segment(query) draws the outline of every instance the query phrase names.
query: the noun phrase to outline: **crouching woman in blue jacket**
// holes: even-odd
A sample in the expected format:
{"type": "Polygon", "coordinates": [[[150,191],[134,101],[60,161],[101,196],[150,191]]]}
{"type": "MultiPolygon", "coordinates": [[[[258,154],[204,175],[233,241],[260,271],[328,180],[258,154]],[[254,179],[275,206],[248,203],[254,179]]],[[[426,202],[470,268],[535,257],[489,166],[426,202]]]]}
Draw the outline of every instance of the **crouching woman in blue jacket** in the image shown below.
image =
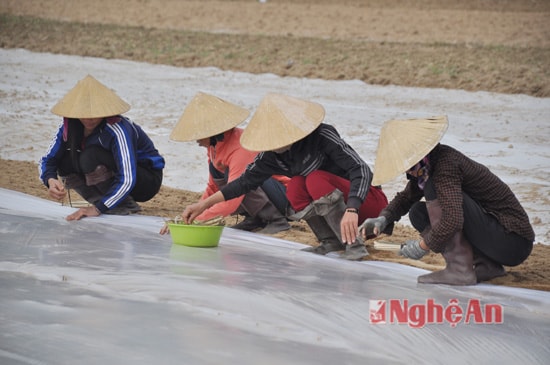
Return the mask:
{"type": "Polygon", "coordinates": [[[88,74],[51,109],[53,113],[63,117],[63,122],[59,127],[46,153],[39,162],[40,178],[47,188],[50,196],[58,200],[64,199],[68,189],[73,189],[92,205],[83,207],[66,217],[67,220],[77,220],[87,216],[97,216],[101,214],[115,214],[124,215],[138,212],[142,209],[136,202],[148,201],[156,195],[161,187],[165,162],[146,133],[136,124],[122,114],[129,110],[130,106],[111,90],[88,74]]]}

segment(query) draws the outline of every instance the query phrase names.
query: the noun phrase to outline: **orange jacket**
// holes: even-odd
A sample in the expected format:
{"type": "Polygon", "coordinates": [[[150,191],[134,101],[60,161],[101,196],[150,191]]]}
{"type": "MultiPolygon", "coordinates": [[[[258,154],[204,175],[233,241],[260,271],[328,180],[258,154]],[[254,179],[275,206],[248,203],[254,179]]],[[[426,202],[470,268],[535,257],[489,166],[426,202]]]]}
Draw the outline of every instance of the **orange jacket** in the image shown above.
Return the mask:
{"type": "MultiPolygon", "coordinates": [[[[242,128],[234,128],[225,132],[223,141],[217,142],[215,146],[210,146],[207,151],[208,163],[212,162],[213,166],[223,174],[228,169],[228,183],[238,178],[245,170],[248,164],[252,162],[257,154],[242,147],[240,143],[240,138],[243,132],[242,128]]],[[[215,204],[197,217],[197,220],[206,220],[220,216],[226,217],[236,212],[244,197],[244,194],[236,198],[215,204]]],[[[205,199],[220,190],[209,173],[207,186],[202,196],[201,200],[205,199]]],[[[275,179],[286,185],[290,179],[284,176],[274,176],[275,179]]]]}

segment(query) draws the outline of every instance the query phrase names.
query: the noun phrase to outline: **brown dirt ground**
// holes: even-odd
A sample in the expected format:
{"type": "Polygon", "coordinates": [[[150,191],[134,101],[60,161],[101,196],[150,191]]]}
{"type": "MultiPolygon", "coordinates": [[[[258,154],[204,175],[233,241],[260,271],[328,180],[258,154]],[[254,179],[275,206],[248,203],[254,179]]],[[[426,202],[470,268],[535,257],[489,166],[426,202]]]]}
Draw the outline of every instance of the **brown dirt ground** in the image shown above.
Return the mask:
{"type": "MultiPolygon", "coordinates": [[[[263,4],[253,0],[212,0],[192,1],[170,0],[48,0],[3,0],[0,4],[0,46],[4,48],[25,48],[33,51],[126,59],[186,67],[212,66],[227,70],[327,79],[359,79],[368,83],[490,91],[504,93],[519,93],[542,97],[550,97],[550,1],[496,0],[420,0],[413,2],[402,0],[270,0],[263,4]]],[[[521,265],[507,269],[509,275],[490,281],[494,284],[550,291],[549,245],[536,244],[531,256],[521,265]]],[[[48,198],[46,190],[38,181],[36,163],[0,159],[0,169],[11,173],[0,175],[0,187],[48,198]]],[[[142,204],[143,214],[171,218],[180,213],[184,206],[197,200],[201,193],[163,187],[153,200],[142,204]]],[[[393,252],[375,250],[370,240],[368,260],[384,260],[430,269],[442,268],[444,264],[440,255],[431,254],[419,261],[402,259],[393,252]]],[[[274,236],[312,245],[315,239],[308,227],[301,223],[292,223],[293,229],[274,236]]],[[[397,242],[418,236],[412,228],[398,225],[394,235],[382,239],[397,242]]]]}

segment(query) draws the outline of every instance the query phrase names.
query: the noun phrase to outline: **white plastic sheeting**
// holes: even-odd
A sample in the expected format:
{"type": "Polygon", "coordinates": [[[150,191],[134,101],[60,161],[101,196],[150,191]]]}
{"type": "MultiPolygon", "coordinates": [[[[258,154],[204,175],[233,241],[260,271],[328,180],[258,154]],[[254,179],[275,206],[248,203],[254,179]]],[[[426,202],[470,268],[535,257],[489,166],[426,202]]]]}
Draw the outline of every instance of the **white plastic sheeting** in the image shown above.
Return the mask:
{"type": "Polygon", "coordinates": [[[203,249],[172,245],[170,237],[157,234],[163,222],[161,218],[142,216],[102,216],[68,223],[64,219],[73,209],[51,202],[0,188],[0,364],[284,364],[433,363],[466,364],[503,363],[544,364],[550,359],[550,294],[546,292],[494,286],[484,284],[468,287],[416,284],[416,277],[425,270],[384,262],[353,262],[301,252],[303,245],[256,234],[225,228],[218,248],[203,249]],[[447,313],[449,300],[456,300],[464,315],[427,319],[423,328],[414,328],[416,315],[431,302],[447,313]],[[386,324],[373,324],[369,319],[369,310],[375,308],[374,302],[386,300],[386,324]],[[481,308],[490,305],[503,310],[501,324],[474,309],[478,300],[481,308]],[[397,323],[398,316],[390,316],[403,310],[405,303],[409,306],[407,322],[397,323]]]}
{"type": "MultiPolygon", "coordinates": [[[[380,129],[388,119],[420,118],[443,114],[448,116],[450,125],[442,141],[486,166],[510,186],[528,213],[539,243],[550,244],[550,211],[547,198],[550,194],[550,98],[537,98],[528,96],[456,90],[370,85],[358,80],[324,80],[275,76],[271,74],[256,75],[240,72],[223,71],[216,68],[183,68],[129,61],[31,52],[21,49],[0,49],[0,158],[35,162],[45,153],[61,119],[49,110],[88,72],[113,89],[133,107],[126,114],[145,129],[167,162],[162,183],[173,188],[202,192],[209,176],[204,149],[193,142],[171,142],[169,135],[187,104],[198,91],[208,92],[254,111],[266,93],[275,92],[292,95],[320,103],[326,110],[325,122],[334,125],[342,136],[373,169],[380,129]]],[[[406,182],[404,174],[383,187],[389,199],[402,189],[406,182]]],[[[400,222],[408,225],[408,215],[400,222]]]]}

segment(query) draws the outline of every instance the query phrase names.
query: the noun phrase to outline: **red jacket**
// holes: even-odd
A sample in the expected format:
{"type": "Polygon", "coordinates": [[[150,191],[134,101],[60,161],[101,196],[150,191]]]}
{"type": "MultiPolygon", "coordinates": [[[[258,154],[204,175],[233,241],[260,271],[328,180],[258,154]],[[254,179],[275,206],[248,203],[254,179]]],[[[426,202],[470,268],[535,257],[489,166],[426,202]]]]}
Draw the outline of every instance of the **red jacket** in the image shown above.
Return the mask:
{"type": "MultiPolygon", "coordinates": [[[[248,164],[252,163],[258,153],[247,150],[240,145],[240,138],[243,132],[242,128],[234,128],[225,132],[223,141],[217,142],[215,146],[210,146],[207,151],[208,163],[212,162],[214,167],[223,174],[228,169],[228,183],[238,178],[245,170],[248,164]]],[[[218,203],[206,210],[196,218],[198,220],[205,220],[221,216],[226,217],[236,212],[245,196],[244,194],[234,199],[218,203]]],[[[219,190],[210,173],[206,189],[202,196],[201,200],[211,196],[219,190]]],[[[279,176],[273,177],[285,185],[289,182],[289,177],[279,176]]]]}

